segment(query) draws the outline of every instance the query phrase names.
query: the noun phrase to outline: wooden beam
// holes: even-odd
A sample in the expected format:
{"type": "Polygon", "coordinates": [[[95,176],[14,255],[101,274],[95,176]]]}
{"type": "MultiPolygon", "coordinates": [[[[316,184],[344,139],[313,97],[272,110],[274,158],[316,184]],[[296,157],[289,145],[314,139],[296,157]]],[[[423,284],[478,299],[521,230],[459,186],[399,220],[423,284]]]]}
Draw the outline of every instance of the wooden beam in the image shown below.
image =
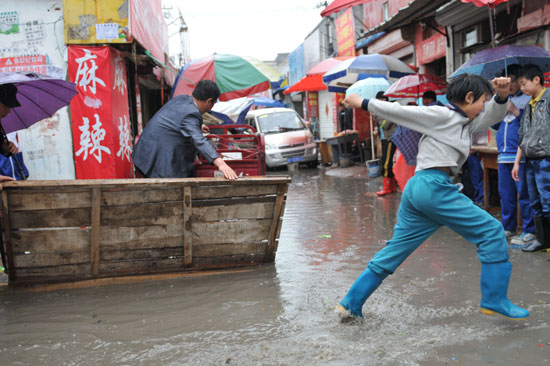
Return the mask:
{"type": "Polygon", "coordinates": [[[9,217],[8,200],[8,195],[7,191],[2,191],[1,195],[2,201],[2,212],[4,237],[4,241],[6,250],[8,269],[8,278],[10,282],[14,281],[16,277],[16,269],[15,269],[13,252],[11,238],[11,229],[9,217]]]}
{"type": "Polygon", "coordinates": [[[279,231],[278,229],[281,218],[286,196],[288,184],[279,184],[276,203],[275,202],[273,217],[270,230],[269,237],[264,260],[267,262],[273,261],[275,256],[276,242],[277,236],[279,231]]]}
{"type": "Polygon", "coordinates": [[[100,234],[101,212],[101,188],[92,188],[92,198],[91,221],[91,242],[90,251],[91,273],[93,276],[97,276],[99,272],[99,244],[100,234]]]}
{"type": "Polygon", "coordinates": [[[184,266],[189,268],[192,264],[192,223],[191,219],[192,215],[192,205],[191,186],[184,186],[183,189],[183,232],[184,254],[184,266]]]}

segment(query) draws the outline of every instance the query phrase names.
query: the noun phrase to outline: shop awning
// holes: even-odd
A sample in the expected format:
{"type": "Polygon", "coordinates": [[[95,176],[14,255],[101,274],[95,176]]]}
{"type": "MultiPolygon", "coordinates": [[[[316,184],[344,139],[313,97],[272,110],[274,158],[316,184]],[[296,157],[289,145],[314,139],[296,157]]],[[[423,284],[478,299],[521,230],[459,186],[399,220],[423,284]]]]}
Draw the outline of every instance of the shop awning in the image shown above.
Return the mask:
{"type": "Polygon", "coordinates": [[[349,8],[366,2],[365,0],[335,0],[321,12],[321,16],[324,17],[328,16],[332,14],[341,10],[349,8]]]}
{"type": "Polygon", "coordinates": [[[318,74],[314,75],[304,76],[301,80],[291,86],[282,93],[287,94],[294,92],[315,91],[326,90],[327,86],[323,83],[322,78],[322,74],[318,74]]]}

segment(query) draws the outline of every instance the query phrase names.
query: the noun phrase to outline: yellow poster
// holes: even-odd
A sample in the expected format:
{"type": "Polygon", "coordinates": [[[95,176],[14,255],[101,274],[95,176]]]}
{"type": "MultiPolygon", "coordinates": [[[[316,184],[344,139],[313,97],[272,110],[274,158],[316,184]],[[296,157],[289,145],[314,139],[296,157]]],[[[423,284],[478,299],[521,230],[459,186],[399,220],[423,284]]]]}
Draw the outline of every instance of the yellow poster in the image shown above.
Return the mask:
{"type": "Polygon", "coordinates": [[[94,44],[117,43],[130,43],[129,28],[129,6],[130,0],[63,0],[63,11],[65,30],[65,36],[66,44],[94,44]]]}

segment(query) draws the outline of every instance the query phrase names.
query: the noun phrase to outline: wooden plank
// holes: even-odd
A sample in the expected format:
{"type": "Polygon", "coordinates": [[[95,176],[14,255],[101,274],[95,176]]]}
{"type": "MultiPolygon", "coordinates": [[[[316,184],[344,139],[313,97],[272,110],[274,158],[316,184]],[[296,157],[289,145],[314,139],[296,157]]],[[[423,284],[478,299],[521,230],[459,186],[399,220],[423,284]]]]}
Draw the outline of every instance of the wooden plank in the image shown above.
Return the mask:
{"type": "Polygon", "coordinates": [[[277,192],[277,185],[272,184],[266,185],[237,185],[229,184],[231,185],[204,187],[192,187],[192,193],[193,199],[210,199],[217,198],[240,197],[262,196],[267,195],[275,195],[277,192]]]}
{"type": "Polygon", "coordinates": [[[76,264],[64,265],[60,266],[42,267],[36,267],[18,268],[17,275],[17,280],[20,280],[24,277],[35,276],[39,276],[44,279],[53,278],[59,276],[77,276],[80,278],[90,278],[91,266],[89,262],[88,263],[76,264]]]}
{"type": "Polygon", "coordinates": [[[10,224],[13,229],[18,228],[50,228],[73,227],[89,227],[91,223],[91,216],[89,208],[78,208],[76,209],[35,210],[33,211],[19,211],[13,212],[10,216],[10,224]]]}
{"type": "Polygon", "coordinates": [[[54,187],[56,192],[60,188],[71,190],[77,190],[90,189],[94,187],[100,187],[103,189],[119,189],[125,187],[132,188],[151,187],[155,189],[171,187],[180,187],[184,185],[195,187],[218,186],[227,186],[229,183],[231,186],[250,185],[268,185],[292,182],[289,176],[262,176],[260,177],[245,177],[229,182],[223,178],[169,178],[125,179],[110,179],[106,180],[102,179],[90,180],[31,180],[12,182],[3,182],[4,189],[13,190],[33,190],[37,192],[46,190],[51,191],[54,187]]]}
{"type": "Polygon", "coordinates": [[[179,247],[182,255],[183,251],[183,228],[181,224],[178,225],[166,225],[135,227],[102,227],[100,235],[100,241],[102,250],[124,250],[145,249],[175,247],[179,247]]]}
{"type": "Polygon", "coordinates": [[[236,205],[222,205],[202,207],[194,207],[193,209],[192,222],[203,222],[238,219],[262,219],[271,218],[273,214],[273,208],[276,203],[254,203],[250,204],[244,203],[236,205]]]}
{"type": "Polygon", "coordinates": [[[124,226],[126,227],[141,226],[166,225],[181,224],[183,211],[181,201],[177,202],[163,203],[149,203],[132,205],[112,206],[103,207],[101,218],[101,226],[124,226]]]}
{"type": "Polygon", "coordinates": [[[90,263],[90,255],[89,251],[79,252],[72,251],[68,252],[31,252],[27,254],[15,254],[14,258],[15,262],[15,266],[19,272],[20,268],[37,267],[61,266],[63,265],[73,264],[90,263]]]}
{"type": "Polygon", "coordinates": [[[155,248],[139,249],[135,249],[131,250],[127,249],[113,250],[107,250],[102,247],[100,254],[100,261],[115,261],[119,260],[142,259],[150,260],[155,259],[166,259],[169,257],[182,257],[184,252],[182,247],[155,248]]]}
{"type": "Polygon", "coordinates": [[[265,251],[267,244],[266,242],[257,242],[253,243],[235,243],[223,244],[201,245],[195,247],[193,256],[194,260],[199,257],[218,257],[236,255],[240,255],[244,254],[265,255],[265,251]]]}
{"type": "Polygon", "coordinates": [[[99,269],[102,276],[119,275],[125,275],[146,273],[165,272],[183,270],[184,264],[184,257],[178,257],[171,259],[159,259],[141,260],[119,261],[101,261],[99,269]]]}
{"type": "Polygon", "coordinates": [[[243,197],[228,198],[214,199],[209,199],[193,200],[193,207],[221,206],[234,205],[240,204],[263,203],[276,202],[276,195],[267,195],[269,196],[243,197]]]}
{"type": "Polygon", "coordinates": [[[283,212],[284,205],[286,198],[286,193],[288,188],[288,184],[280,184],[278,188],[277,199],[276,203],[274,207],[273,217],[269,233],[268,245],[265,254],[265,261],[268,262],[273,261],[275,256],[276,244],[277,246],[276,240],[281,217],[283,212]]]}
{"type": "Polygon", "coordinates": [[[182,192],[181,188],[163,188],[157,189],[149,187],[145,187],[142,189],[135,189],[129,190],[128,188],[112,189],[102,191],[102,206],[128,205],[146,203],[158,203],[174,201],[181,202],[182,198],[182,192]]]}
{"type": "Polygon", "coordinates": [[[229,243],[255,242],[260,241],[267,240],[272,219],[263,219],[261,220],[248,220],[236,221],[214,222],[194,222],[192,228],[193,238],[192,236],[193,244],[195,248],[199,245],[229,243]]]}
{"type": "Polygon", "coordinates": [[[193,252],[192,223],[191,216],[192,218],[192,192],[191,187],[187,186],[183,188],[183,231],[184,253],[184,266],[188,267],[192,265],[193,252]]]}
{"type": "Polygon", "coordinates": [[[91,195],[89,191],[85,192],[64,192],[60,193],[56,192],[38,193],[27,193],[23,191],[19,192],[15,192],[9,196],[10,211],[42,210],[76,208],[89,208],[91,204],[91,195]]]}
{"type": "Polygon", "coordinates": [[[90,242],[90,252],[91,274],[95,276],[98,274],[99,258],[99,244],[100,234],[101,212],[101,192],[100,188],[93,188],[92,191],[91,229],[90,242]]]}
{"type": "Polygon", "coordinates": [[[10,282],[16,279],[16,271],[14,263],[14,255],[12,245],[12,236],[10,222],[10,214],[8,202],[9,202],[8,195],[7,191],[3,190],[1,194],[2,202],[2,213],[3,225],[4,243],[6,250],[7,261],[8,267],[8,278],[10,282]]]}
{"type": "Polygon", "coordinates": [[[72,228],[71,229],[51,230],[22,230],[12,233],[13,245],[14,252],[23,252],[27,251],[36,252],[49,252],[84,251],[89,249],[90,237],[90,229],[72,228]]]}

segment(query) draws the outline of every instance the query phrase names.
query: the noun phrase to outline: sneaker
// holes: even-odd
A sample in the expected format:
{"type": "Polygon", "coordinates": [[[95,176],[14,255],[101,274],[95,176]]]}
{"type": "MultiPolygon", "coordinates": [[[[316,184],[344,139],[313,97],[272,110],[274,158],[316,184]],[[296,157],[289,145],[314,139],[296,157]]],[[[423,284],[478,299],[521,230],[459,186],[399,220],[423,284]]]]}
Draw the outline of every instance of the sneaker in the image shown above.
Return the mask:
{"type": "Polygon", "coordinates": [[[517,234],[515,233],[517,232],[507,230],[505,230],[505,236],[507,239],[517,234]]]}
{"type": "Polygon", "coordinates": [[[532,241],[536,238],[534,234],[530,233],[525,233],[525,232],[520,235],[517,235],[511,238],[511,244],[526,244],[532,241]]]}

